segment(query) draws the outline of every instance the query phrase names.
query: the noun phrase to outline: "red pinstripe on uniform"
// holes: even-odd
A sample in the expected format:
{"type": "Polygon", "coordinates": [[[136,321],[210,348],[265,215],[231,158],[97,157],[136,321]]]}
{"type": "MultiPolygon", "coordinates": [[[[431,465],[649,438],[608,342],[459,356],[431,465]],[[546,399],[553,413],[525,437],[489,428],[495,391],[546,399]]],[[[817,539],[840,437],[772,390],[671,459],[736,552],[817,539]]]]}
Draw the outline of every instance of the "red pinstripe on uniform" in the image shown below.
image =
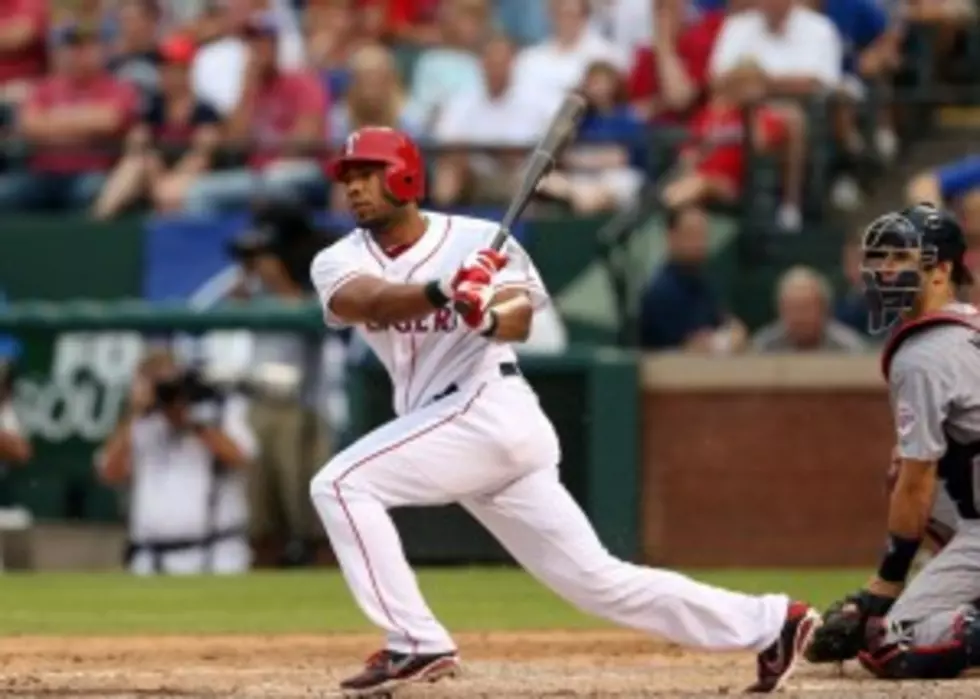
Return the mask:
{"type": "Polygon", "coordinates": [[[486,387],[486,382],[478,388],[474,394],[461,408],[438,421],[424,428],[361,458],[346,469],[334,482],[334,491],[354,534],[363,558],[376,598],[392,625],[400,630],[413,647],[413,653],[417,652],[418,641],[396,622],[382,595],[365,545],[341,490],[341,484],[346,477],[359,468],[381,457],[407,445],[462,416],[467,412],[486,387]]]}

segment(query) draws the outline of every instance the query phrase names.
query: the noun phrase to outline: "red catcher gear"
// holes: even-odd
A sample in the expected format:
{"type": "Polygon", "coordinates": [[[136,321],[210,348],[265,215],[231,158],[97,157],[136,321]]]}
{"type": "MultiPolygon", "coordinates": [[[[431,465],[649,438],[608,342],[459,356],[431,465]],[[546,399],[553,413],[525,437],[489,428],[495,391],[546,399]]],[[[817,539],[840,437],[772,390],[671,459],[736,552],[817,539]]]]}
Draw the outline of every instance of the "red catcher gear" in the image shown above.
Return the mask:
{"type": "Polygon", "coordinates": [[[332,160],[328,167],[329,174],[334,181],[342,179],[344,168],[350,164],[369,163],[385,165],[384,184],[387,195],[399,203],[421,200],[424,196],[425,186],[425,167],[419,148],[407,135],[390,128],[368,126],[353,132],[347,139],[342,153],[332,160]]]}

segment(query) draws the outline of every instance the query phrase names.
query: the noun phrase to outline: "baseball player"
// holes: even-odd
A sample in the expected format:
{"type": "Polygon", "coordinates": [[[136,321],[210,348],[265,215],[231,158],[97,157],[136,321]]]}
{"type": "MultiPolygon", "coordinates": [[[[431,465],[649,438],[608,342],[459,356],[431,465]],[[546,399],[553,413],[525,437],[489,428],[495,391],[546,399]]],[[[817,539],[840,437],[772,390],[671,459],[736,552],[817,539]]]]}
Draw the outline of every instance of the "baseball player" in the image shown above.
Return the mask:
{"type": "Polygon", "coordinates": [[[528,337],[535,307],[549,300],[538,274],[523,248],[511,240],[502,254],[487,248],[498,227],[491,221],[420,211],[425,167],[417,146],[395,130],[369,127],[355,132],[330,168],[331,176],[342,185],[359,227],[316,257],[310,269],[328,324],[355,326],[391,376],[396,419],[360,439],[330,461],[311,481],[311,495],[354,597],[365,614],[388,634],[385,648],[371,657],[363,670],[340,684],[347,696],[377,696],[407,682],[434,681],[458,672],[457,646],[424,601],[387,509],[459,502],[498,539],[524,568],[576,606],[610,620],[686,646],[716,650],[750,649],[759,652],[757,692],[770,692],[783,685],[820,620],[817,611],[781,595],[749,596],[701,584],[676,573],[617,561],[602,545],[584,514],[559,481],[560,446],[554,429],[520,371],[510,344],[528,337]]]}
{"type": "Polygon", "coordinates": [[[897,436],[898,474],[890,495],[887,548],[877,573],[862,590],[829,609],[826,626],[817,632],[806,656],[813,661],[841,661],[856,656],[864,667],[880,678],[951,678],[980,663],[980,488],[980,310],[957,301],[959,289],[973,281],[964,261],[965,241],[959,225],[951,215],[924,203],[877,219],[865,231],[863,273],[869,301],[872,331],[897,325],[883,353],[882,367],[889,386],[897,436]],[[951,538],[906,586],[909,569],[923,541],[944,517],[942,509],[954,505],[958,520],[951,538]]]}

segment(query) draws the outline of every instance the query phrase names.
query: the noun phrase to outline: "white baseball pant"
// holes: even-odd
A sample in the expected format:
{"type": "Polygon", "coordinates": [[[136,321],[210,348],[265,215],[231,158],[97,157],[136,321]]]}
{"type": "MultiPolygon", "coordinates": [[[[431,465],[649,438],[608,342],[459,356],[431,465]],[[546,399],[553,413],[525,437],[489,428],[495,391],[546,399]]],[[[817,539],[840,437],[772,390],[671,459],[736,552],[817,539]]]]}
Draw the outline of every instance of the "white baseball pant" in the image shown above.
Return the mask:
{"type": "Polygon", "coordinates": [[[497,538],[522,567],[580,609],[608,620],[683,645],[712,650],[763,650],[778,638],[786,617],[789,599],[781,595],[750,596],[703,584],[674,572],[631,564],[614,558],[601,543],[585,515],[558,479],[560,447],[553,427],[540,408],[537,397],[520,376],[481,382],[397,419],[369,433],[331,460],[311,481],[311,495],[351,591],[368,619],[387,632],[387,649],[405,653],[440,653],[457,648],[447,630],[436,620],[421,593],[387,509],[402,506],[440,505],[458,502],[497,538]]]}

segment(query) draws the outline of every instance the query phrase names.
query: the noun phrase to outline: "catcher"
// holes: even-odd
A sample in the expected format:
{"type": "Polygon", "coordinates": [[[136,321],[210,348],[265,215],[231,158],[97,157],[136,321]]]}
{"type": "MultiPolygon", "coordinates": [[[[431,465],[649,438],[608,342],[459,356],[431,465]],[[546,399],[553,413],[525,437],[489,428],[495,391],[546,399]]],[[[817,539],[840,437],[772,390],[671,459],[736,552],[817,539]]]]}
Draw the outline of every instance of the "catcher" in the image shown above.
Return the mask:
{"type": "Polygon", "coordinates": [[[954,218],[933,206],[922,204],[876,219],[864,233],[862,274],[869,303],[872,332],[896,326],[883,352],[882,369],[888,382],[897,435],[888,518],[888,545],[877,572],[860,591],[831,606],[806,655],[811,662],[840,662],[855,657],[877,677],[891,679],[949,679],[980,663],[980,413],[980,310],[957,301],[959,289],[973,281],[963,261],[965,246],[962,230],[954,218]],[[936,554],[906,586],[913,560],[921,548],[930,547],[936,554]]]}

